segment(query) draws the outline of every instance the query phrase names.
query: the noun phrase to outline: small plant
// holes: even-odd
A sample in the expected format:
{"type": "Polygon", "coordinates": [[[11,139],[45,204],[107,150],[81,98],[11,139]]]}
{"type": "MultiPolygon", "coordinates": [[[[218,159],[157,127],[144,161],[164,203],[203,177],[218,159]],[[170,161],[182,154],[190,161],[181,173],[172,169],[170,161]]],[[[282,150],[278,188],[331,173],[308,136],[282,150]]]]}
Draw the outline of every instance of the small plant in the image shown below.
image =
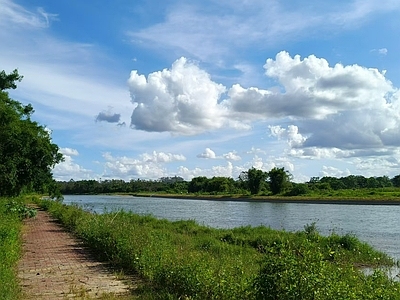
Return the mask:
{"type": "Polygon", "coordinates": [[[316,222],[312,222],[311,224],[306,224],[304,227],[304,229],[305,233],[309,236],[317,235],[318,233],[317,227],[316,226],[316,222]]]}
{"type": "Polygon", "coordinates": [[[6,212],[9,213],[18,215],[19,218],[22,219],[35,217],[37,213],[37,210],[33,208],[29,207],[23,203],[15,200],[10,200],[6,205],[6,212]]]}

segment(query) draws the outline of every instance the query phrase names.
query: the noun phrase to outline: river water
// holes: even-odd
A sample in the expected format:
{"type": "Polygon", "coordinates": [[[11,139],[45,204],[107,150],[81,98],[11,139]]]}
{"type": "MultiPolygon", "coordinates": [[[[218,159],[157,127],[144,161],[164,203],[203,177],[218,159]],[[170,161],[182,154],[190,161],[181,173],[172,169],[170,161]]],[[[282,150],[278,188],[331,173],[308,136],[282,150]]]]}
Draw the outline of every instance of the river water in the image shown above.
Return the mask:
{"type": "Polygon", "coordinates": [[[170,220],[196,220],[199,224],[216,228],[230,228],[249,225],[254,226],[262,225],[276,229],[290,231],[296,231],[303,230],[305,225],[315,222],[319,232],[324,235],[328,235],[333,232],[340,234],[350,233],[355,235],[361,240],[367,242],[376,248],[388,254],[396,260],[400,260],[400,205],[355,205],[321,204],[283,203],[253,202],[171,199],[152,197],[115,196],[95,195],[65,195],[64,204],[76,204],[92,211],[99,213],[107,211],[116,211],[121,209],[142,215],[149,215],[170,220]]]}

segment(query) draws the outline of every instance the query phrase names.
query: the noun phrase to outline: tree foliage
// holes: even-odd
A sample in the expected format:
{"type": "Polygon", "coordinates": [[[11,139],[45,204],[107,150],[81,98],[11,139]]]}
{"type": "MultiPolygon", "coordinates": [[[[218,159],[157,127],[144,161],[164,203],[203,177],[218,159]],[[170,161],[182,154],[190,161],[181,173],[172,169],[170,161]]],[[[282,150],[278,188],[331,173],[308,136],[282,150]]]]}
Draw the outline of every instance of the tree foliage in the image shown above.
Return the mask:
{"type": "Polygon", "coordinates": [[[15,81],[20,81],[22,78],[15,69],[11,74],[7,75],[4,71],[0,72],[0,196],[14,196],[19,194],[24,191],[35,191],[46,192],[53,184],[53,180],[51,171],[55,164],[62,160],[62,156],[59,152],[58,146],[52,143],[50,134],[47,129],[31,119],[34,110],[30,104],[24,105],[10,98],[5,89],[15,89],[16,85],[15,81]]]}
{"type": "Polygon", "coordinates": [[[289,187],[290,183],[290,177],[291,177],[290,173],[283,168],[278,168],[274,167],[274,168],[270,170],[267,174],[268,174],[270,189],[273,194],[278,194],[283,192],[289,187]]]}
{"type": "Polygon", "coordinates": [[[251,194],[259,194],[267,178],[267,173],[252,167],[247,171],[243,171],[239,177],[239,179],[243,181],[247,187],[251,194]]]}
{"type": "Polygon", "coordinates": [[[16,81],[20,81],[19,82],[22,80],[23,76],[19,75],[18,71],[15,69],[12,73],[8,74],[6,74],[6,72],[4,70],[0,72],[0,90],[3,91],[7,89],[16,89],[17,85],[16,86],[16,81]]]}

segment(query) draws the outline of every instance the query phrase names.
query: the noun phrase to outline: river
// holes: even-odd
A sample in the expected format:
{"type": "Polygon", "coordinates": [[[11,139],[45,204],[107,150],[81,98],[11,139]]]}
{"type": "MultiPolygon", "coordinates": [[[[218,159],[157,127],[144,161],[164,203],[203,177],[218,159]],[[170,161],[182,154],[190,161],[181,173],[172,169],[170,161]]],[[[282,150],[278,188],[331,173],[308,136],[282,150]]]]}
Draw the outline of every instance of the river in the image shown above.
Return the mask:
{"type": "Polygon", "coordinates": [[[121,209],[142,215],[153,215],[154,217],[172,220],[190,219],[195,220],[200,224],[216,228],[230,228],[249,225],[254,226],[262,225],[276,229],[290,231],[296,231],[303,230],[305,225],[315,222],[319,232],[324,235],[328,235],[333,232],[340,234],[350,233],[355,235],[361,240],[388,254],[396,260],[400,260],[400,205],[350,205],[328,204],[280,203],[225,201],[171,199],[151,197],[114,196],[100,195],[65,195],[64,204],[77,204],[89,210],[99,213],[106,211],[115,211],[121,209]]]}

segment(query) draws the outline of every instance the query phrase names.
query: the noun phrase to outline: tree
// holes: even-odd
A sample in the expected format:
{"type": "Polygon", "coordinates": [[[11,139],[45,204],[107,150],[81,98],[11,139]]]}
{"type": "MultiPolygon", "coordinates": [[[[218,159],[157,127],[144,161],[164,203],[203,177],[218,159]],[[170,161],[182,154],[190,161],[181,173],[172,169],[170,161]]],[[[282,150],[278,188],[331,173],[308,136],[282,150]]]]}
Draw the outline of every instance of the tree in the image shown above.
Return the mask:
{"type": "Polygon", "coordinates": [[[278,194],[283,192],[290,184],[290,180],[291,176],[290,173],[283,168],[276,168],[276,167],[272,169],[267,173],[268,175],[271,192],[274,194],[278,194]]]}
{"type": "Polygon", "coordinates": [[[208,180],[207,188],[207,192],[212,193],[229,193],[232,189],[234,182],[232,178],[224,177],[214,177],[208,180]]]}
{"type": "Polygon", "coordinates": [[[394,187],[400,187],[400,175],[395,175],[397,176],[394,176],[391,180],[394,187]]]}
{"type": "Polygon", "coordinates": [[[46,128],[31,120],[31,116],[34,112],[33,108],[30,104],[24,105],[10,98],[5,89],[16,89],[15,81],[20,81],[22,78],[15,69],[14,72],[8,75],[4,71],[0,72],[0,196],[12,196],[17,195],[24,191],[34,191],[45,192],[50,187],[54,185],[51,171],[55,164],[62,161],[62,155],[59,151],[59,147],[51,142],[50,132],[46,128]]]}
{"type": "Polygon", "coordinates": [[[4,70],[0,72],[0,90],[3,91],[7,89],[16,89],[17,86],[15,82],[17,81],[19,82],[22,80],[23,76],[19,75],[17,69],[15,69],[12,73],[8,74],[6,74],[4,70]]]}
{"type": "Polygon", "coordinates": [[[198,176],[200,177],[194,177],[189,183],[188,188],[188,192],[191,193],[197,193],[206,191],[208,182],[209,181],[207,177],[203,176],[198,176]]]}
{"type": "Polygon", "coordinates": [[[251,194],[256,194],[260,193],[261,189],[264,184],[266,179],[267,179],[267,173],[253,167],[248,170],[249,171],[244,171],[240,173],[239,180],[241,180],[246,185],[249,190],[251,194]]]}

